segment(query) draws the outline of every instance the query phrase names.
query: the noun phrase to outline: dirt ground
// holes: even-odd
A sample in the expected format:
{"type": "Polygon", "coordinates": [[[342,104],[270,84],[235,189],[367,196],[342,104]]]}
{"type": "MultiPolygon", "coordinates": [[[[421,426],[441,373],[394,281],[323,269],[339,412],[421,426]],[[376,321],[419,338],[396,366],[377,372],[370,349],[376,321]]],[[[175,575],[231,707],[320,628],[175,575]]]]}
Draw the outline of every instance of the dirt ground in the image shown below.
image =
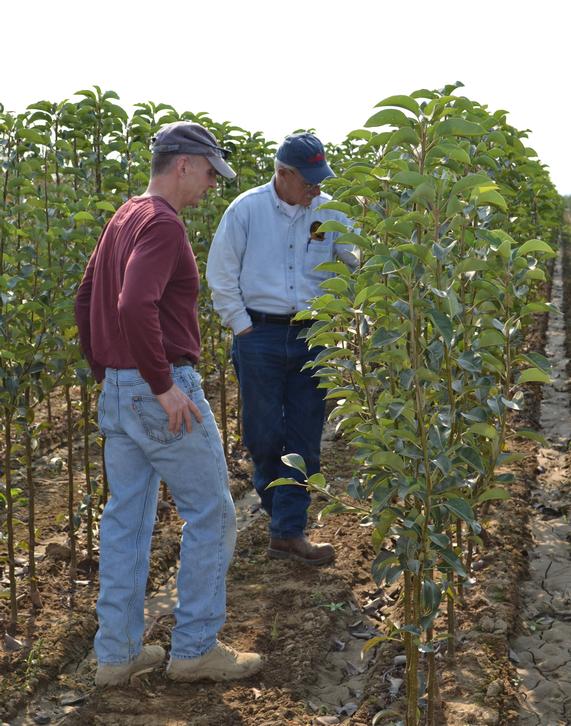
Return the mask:
{"type": "MultiPolygon", "coordinates": [[[[4,640],[4,652],[0,654],[0,720],[14,725],[39,723],[110,726],[279,726],[283,724],[326,726],[341,723],[358,726],[397,724],[403,713],[404,650],[398,642],[380,646],[369,657],[361,658],[361,647],[370,636],[383,631],[385,622],[400,618],[399,584],[387,590],[378,588],[370,576],[371,555],[370,532],[349,515],[331,516],[320,522],[316,518],[322,502],[313,503],[311,538],[335,543],[338,554],[336,564],[315,570],[266,558],[267,522],[264,516],[252,517],[252,522],[239,533],[236,553],[228,578],[228,619],[220,638],[237,648],[256,650],[264,656],[263,672],[247,681],[233,684],[170,684],[161,671],[142,677],[129,687],[97,691],[92,688],[95,663],[88,650],[95,630],[94,604],[97,590],[96,573],[84,571],[70,589],[67,575],[65,524],[54,520],[54,512],[64,509],[66,472],[51,472],[49,462],[55,451],[45,449],[45,467],[39,471],[39,526],[43,545],[38,562],[43,609],[34,613],[22,586],[20,631],[15,635],[18,646],[4,640]],[[46,554],[46,543],[61,545],[46,554]]],[[[511,487],[512,498],[491,507],[483,523],[490,543],[475,559],[474,574],[458,607],[456,662],[448,663],[444,649],[437,655],[441,703],[439,724],[518,724],[520,681],[515,663],[510,660],[510,639],[521,632],[519,584],[529,571],[528,553],[532,546],[529,522],[534,513],[530,494],[538,472],[538,444],[514,438],[509,447],[526,453],[528,458],[513,467],[518,480],[511,487]]],[[[171,577],[176,562],[179,524],[172,513],[166,512],[155,533],[149,592],[160,590],[171,577]]],[[[328,481],[341,488],[352,475],[351,453],[341,441],[331,436],[324,445],[323,468],[328,481]]],[[[229,463],[235,499],[249,488],[249,466],[243,451],[233,445],[229,463]]],[[[147,630],[147,641],[167,646],[172,616],[168,614],[155,618],[147,630]]],[[[517,425],[538,426],[540,387],[529,387],[526,412],[517,425]]],[[[540,325],[528,342],[530,349],[542,350],[545,328],[540,325]]],[[[1,603],[0,617],[6,619],[6,603],[1,603]]],[[[21,563],[22,582],[27,568],[21,563]]]]}

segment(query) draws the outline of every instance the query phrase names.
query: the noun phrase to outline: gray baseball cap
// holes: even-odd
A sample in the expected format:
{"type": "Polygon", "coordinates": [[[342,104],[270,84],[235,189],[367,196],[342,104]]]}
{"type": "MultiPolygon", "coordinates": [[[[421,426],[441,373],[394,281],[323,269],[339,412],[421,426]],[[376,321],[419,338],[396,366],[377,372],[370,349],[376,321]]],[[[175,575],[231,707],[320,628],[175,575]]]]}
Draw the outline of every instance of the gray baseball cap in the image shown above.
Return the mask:
{"type": "Polygon", "coordinates": [[[163,126],[152,140],[152,153],[173,153],[197,155],[205,156],[219,174],[228,179],[234,179],[237,173],[226,163],[225,159],[228,155],[229,151],[217,145],[217,141],[214,135],[200,124],[186,121],[178,121],[163,126]]]}

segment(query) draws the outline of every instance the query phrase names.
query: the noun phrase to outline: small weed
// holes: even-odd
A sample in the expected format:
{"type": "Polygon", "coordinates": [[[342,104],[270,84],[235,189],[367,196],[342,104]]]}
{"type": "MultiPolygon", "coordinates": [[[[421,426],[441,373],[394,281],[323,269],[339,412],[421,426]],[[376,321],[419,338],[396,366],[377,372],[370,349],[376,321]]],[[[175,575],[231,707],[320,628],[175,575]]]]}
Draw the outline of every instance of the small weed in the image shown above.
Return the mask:
{"type": "Polygon", "coordinates": [[[505,602],[507,599],[505,592],[501,590],[495,590],[490,593],[490,598],[496,602],[505,602]]]}
{"type": "Polygon", "coordinates": [[[330,611],[331,612],[338,612],[343,611],[344,607],[345,607],[345,603],[341,602],[331,602],[327,603],[324,603],[319,606],[322,607],[330,611]]]}
{"type": "Polygon", "coordinates": [[[26,658],[26,669],[25,671],[26,679],[29,679],[35,676],[42,662],[42,655],[43,639],[39,638],[34,644],[30,650],[26,658]]]}
{"type": "Polygon", "coordinates": [[[277,640],[279,632],[278,629],[278,614],[276,613],[273,621],[270,633],[270,639],[273,641],[277,640]]]}

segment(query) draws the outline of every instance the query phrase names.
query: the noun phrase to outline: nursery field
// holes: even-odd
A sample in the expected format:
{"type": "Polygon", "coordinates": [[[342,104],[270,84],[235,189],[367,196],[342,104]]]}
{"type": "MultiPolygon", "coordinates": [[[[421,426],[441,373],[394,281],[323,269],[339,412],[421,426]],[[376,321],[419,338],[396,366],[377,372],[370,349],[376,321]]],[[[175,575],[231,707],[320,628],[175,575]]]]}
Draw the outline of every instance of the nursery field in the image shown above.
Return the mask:
{"type": "MultiPolygon", "coordinates": [[[[324,185],[333,198],[326,204],[356,221],[353,230],[331,221],[321,226],[360,251],[357,271],[337,262],[323,264],[323,292],[304,313],[311,344],[322,346],[315,371],[327,393],[329,417],[323,439],[322,472],[305,480],[312,494],[311,539],[335,543],[336,563],[316,570],[266,559],[267,521],[250,489],[251,463],[241,441],[238,391],[230,359],[231,334],[219,324],[204,281],[199,302],[203,350],[199,368],[222,434],[239,522],[238,543],[228,579],[228,618],[221,637],[235,648],[260,651],[265,661],[261,673],[242,683],[181,685],[168,682],[163,669],[134,680],[129,687],[95,690],[93,644],[98,576],[98,522],[109,495],[104,470],[104,443],[95,421],[98,389],[79,351],[73,315],[73,296],[104,223],[125,199],[144,190],[150,165],[149,139],[162,124],[180,118],[201,121],[231,148],[237,179],[182,216],[203,277],[208,248],[223,210],[238,193],[271,178],[275,144],[252,132],[163,104],[143,103],[129,117],[112,91],[81,90],[78,102],[37,102],[21,115],[0,114],[0,720],[10,724],[305,725],[567,724],[571,719],[569,463],[571,433],[568,382],[571,256],[563,203],[523,132],[507,124],[506,115],[466,98],[458,84],[383,99],[363,127],[327,152],[337,176],[324,185]]],[[[169,645],[180,526],[165,481],[158,509],[147,598],[146,642],[169,645]]],[[[295,452],[286,452],[290,465],[304,469],[295,452]]]]}

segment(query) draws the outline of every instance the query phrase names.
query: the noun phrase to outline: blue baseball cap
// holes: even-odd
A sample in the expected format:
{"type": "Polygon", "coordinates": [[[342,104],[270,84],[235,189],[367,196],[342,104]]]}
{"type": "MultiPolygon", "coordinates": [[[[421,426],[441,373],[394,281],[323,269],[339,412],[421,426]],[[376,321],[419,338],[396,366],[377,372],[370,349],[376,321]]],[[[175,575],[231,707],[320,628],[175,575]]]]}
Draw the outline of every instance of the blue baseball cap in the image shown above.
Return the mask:
{"type": "Polygon", "coordinates": [[[323,144],[316,136],[307,132],[287,136],[279,148],[276,155],[277,160],[297,169],[307,182],[313,184],[319,184],[328,177],[335,176],[326,160],[323,144]]]}

